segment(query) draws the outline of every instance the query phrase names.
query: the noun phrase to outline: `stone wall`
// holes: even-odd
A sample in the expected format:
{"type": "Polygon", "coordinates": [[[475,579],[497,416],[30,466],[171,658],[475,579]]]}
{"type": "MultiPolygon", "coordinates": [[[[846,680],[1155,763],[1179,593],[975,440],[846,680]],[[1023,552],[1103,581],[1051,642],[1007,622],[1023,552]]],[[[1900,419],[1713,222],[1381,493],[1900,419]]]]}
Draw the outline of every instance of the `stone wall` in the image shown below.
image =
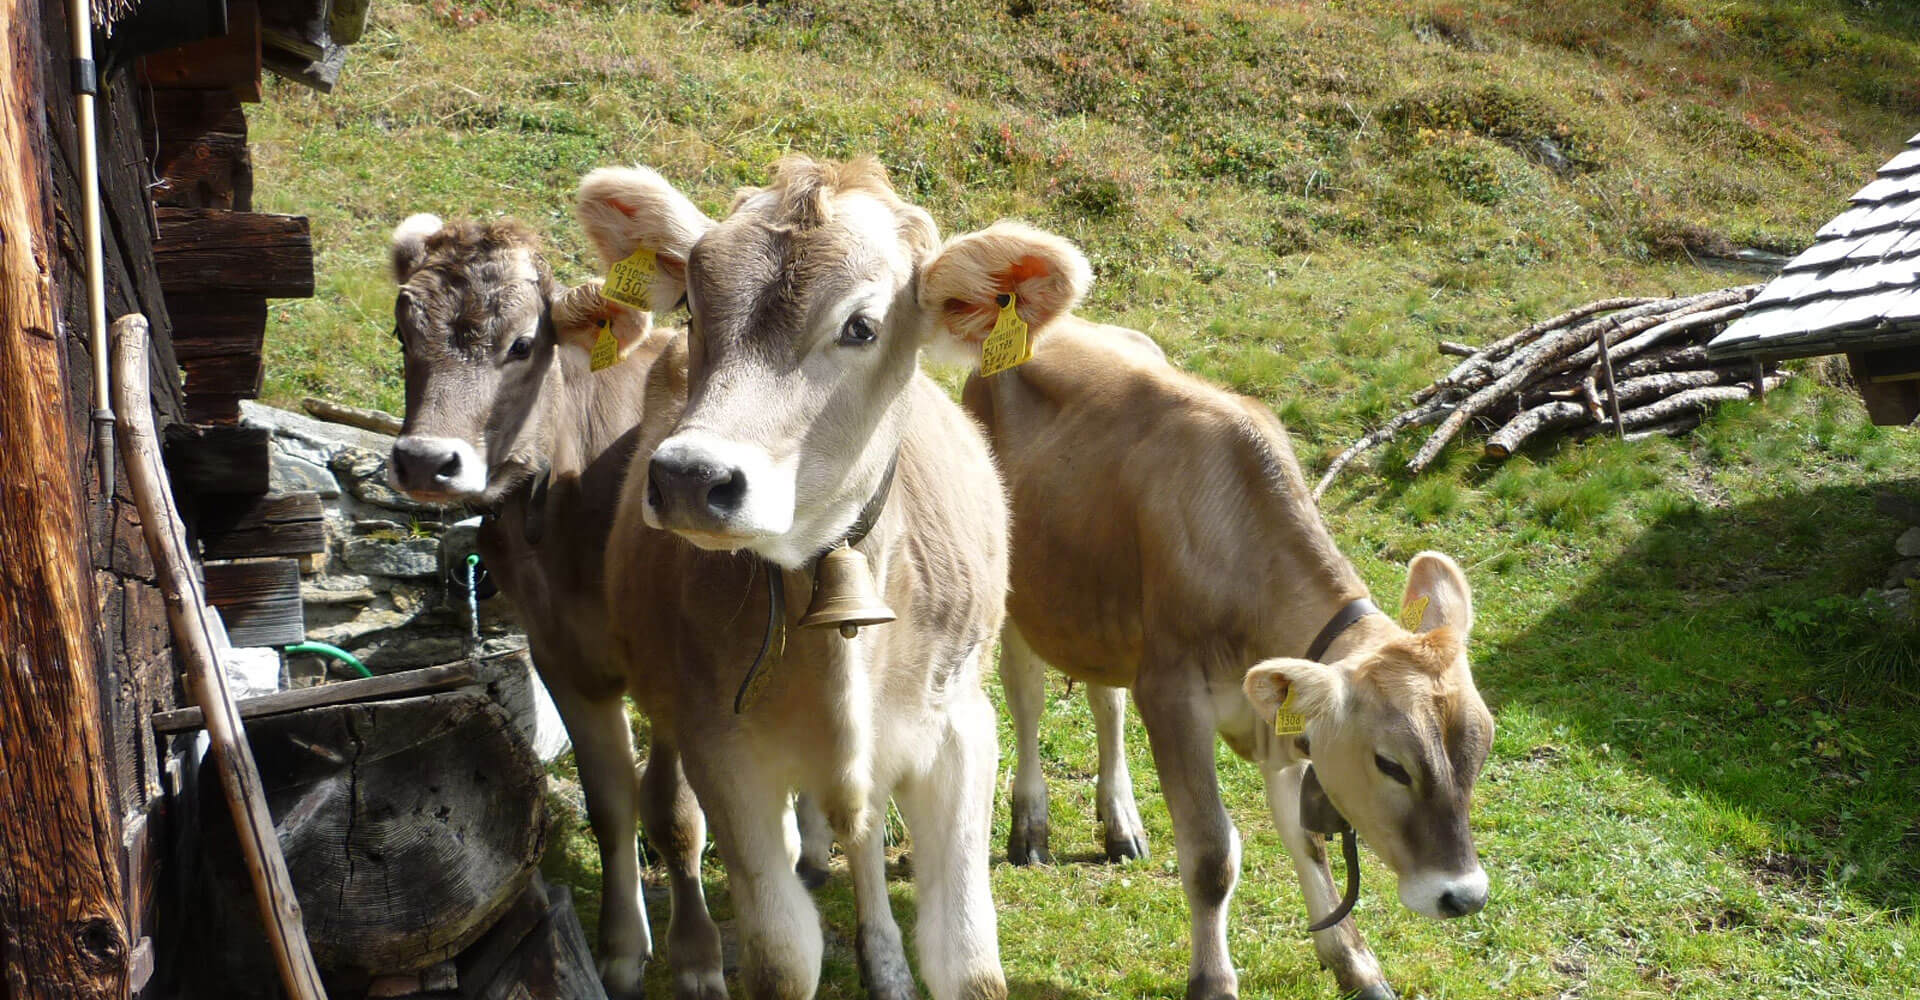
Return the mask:
{"type": "MultiPolygon", "coordinates": [[[[525,649],[525,635],[513,622],[510,605],[482,581],[482,598],[469,604],[465,558],[474,551],[477,520],[462,508],[419,504],[389,486],[386,467],[394,438],[250,402],[242,402],[243,423],[271,430],[270,493],[315,492],[325,507],[326,552],[303,559],[301,584],[307,639],[346,649],[376,675],[525,649]],[[478,638],[472,624],[477,610],[478,638]]],[[[529,673],[529,688],[519,709],[543,759],[550,759],[564,749],[564,736],[548,696],[529,673]]],[[[314,654],[287,656],[285,683],[299,687],[348,676],[344,666],[314,654]]]]}

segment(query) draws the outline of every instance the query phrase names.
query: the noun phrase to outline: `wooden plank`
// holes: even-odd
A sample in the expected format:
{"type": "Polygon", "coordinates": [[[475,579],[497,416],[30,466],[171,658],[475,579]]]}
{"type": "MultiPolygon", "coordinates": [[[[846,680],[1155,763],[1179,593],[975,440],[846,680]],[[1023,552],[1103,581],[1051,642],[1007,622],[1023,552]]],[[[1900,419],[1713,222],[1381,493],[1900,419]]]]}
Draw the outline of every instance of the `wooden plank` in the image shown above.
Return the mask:
{"type": "Polygon", "coordinates": [[[187,398],[185,406],[185,418],[197,424],[213,426],[218,425],[230,426],[239,423],[242,413],[240,406],[243,399],[255,398],[257,394],[235,395],[217,395],[204,393],[187,398]]]}
{"type": "Polygon", "coordinates": [[[267,299],[262,296],[169,294],[166,298],[167,308],[172,317],[175,354],[182,363],[190,359],[235,354],[259,354],[262,348],[268,313],[267,299]]]}
{"type": "Polygon", "coordinates": [[[256,398],[262,389],[264,372],[262,359],[259,354],[232,353],[183,359],[181,365],[184,375],[184,386],[190,406],[194,396],[224,396],[240,398],[256,398]]]}
{"type": "Polygon", "coordinates": [[[0,473],[0,657],[0,803],[0,983],[7,1000],[102,999],[126,997],[131,944],[126,935],[119,857],[119,819],[110,787],[94,597],[91,592],[83,482],[76,469],[61,337],[56,321],[53,228],[45,185],[50,160],[43,123],[49,111],[42,83],[42,6],[37,0],[0,0],[0,232],[0,473]]]}
{"type": "Polygon", "coordinates": [[[213,494],[230,493],[263,494],[268,489],[271,432],[265,428],[238,426],[203,427],[181,424],[169,429],[167,436],[166,457],[171,478],[180,492],[192,494],[213,494]]]}
{"type": "Polygon", "coordinates": [[[1851,352],[1847,356],[1856,387],[1873,424],[1885,426],[1905,426],[1920,418],[1920,381],[1884,378],[1889,372],[1884,368],[1876,367],[1873,360],[1875,352],[1851,352]]]}
{"type": "Polygon", "coordinates": [[[187,208],[158,208],[159,235],[154,244],[156,266],[167,294],[221,293],[265,296],[269,298],[307,297],[313,293],[314,277],[310,229],[306,217],[187,208]]]}
{"type": "MultiPolygon", "coordinates": [[[[332,682],[317,686],[272,693],[237,701],[241,719],[248,720],[300,711],[311,708],[446,691],[488,682],[486,671],[474,661],[469,661],[359,679],[332,682]]],[[[157,714],[152,717],[155,730],[163,735],[201,729],[203,718],[200,708],[191,707],[157,714]]]]}
{"type": "Polygon", "coordinates": [[[308,492],[269,497],[238,497],[202,504],[197,523],[205,559],[225,559],[312,554],[325,551],[324,506],[316,493],[308,492]]]}
{"type": "Polygon", "coordinates": [[[220,612],[233,646],[285,646],[303,641],[305,636],[304,613],[300,595],[298,561],[293,559],[271,559],[233,563],[208,563],[203,568],[206,601],[220,612]]]}
{"type": "Polygon", "coordinates": [[[251,0],[230,0],[227,11],[228,31],[224,36],[194,42],[147,56],[141,62],[141,80],[155,88],[230,89],[247,102],[259,102],[262,61],[262,28],[258,5],[251,0]]]}
{"type": "Polygon", "coordinates": [[[157,182],[151,191],[154,203],[160,206],[210,208],[250,212],[253,181],[246,121],[238,97],[228,90],[155,90],[153,94],[153,128],[150,135],[158,140],[150,150],[157,182]]]}

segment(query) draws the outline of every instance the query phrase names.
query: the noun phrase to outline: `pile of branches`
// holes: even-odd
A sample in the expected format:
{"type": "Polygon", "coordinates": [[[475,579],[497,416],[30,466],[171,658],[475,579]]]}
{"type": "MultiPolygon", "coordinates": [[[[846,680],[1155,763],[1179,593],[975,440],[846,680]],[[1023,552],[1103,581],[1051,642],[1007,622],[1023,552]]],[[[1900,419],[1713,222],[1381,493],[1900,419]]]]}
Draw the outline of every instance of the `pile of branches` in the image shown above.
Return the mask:
{"type": "Polygon", "coordinates": [[[1628,439],[1683,433],[1698,425],[1712,405],[1732,400],[1761,397],[1786,377],[1776,369],[1746,360],[1713,365],[1706,356],[1705,343],[1740,314],[1762,286],[1757,284],[1673,298],[1611,298],[1589,303],[1525,328],[1482,348],[1442,341],[1441,352],[1463,358],[1451,371],[1413,396],[1411,407],[1354,443],[1335,459],[1313,492],[1316,499],[1350,462],[1407,429],[1439,425],[1406,466],[1415,475],[1425,470],[1469,423],[1478,422],[1493,429],[1484,446],[1488,457],[1505,458],[1534,436],[1550,431],[1586,436],[1608,432],[1628,439]]]}

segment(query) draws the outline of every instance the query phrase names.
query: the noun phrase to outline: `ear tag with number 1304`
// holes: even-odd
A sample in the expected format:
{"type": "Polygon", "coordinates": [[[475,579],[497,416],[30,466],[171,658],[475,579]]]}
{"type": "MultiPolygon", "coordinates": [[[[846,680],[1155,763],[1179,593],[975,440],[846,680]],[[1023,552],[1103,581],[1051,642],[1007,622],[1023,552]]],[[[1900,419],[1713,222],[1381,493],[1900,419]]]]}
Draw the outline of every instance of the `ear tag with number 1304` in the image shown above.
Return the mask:
{"type": "Polygon", "coordinates": [[[980,371],[983,376],[991,376],[1024,363],[1033,357],[1028,324],[1016,312],[1017,297],[1013,292],[999,297],[1000,310],[993,329],[984,341],[980,371]]]}
{"type": "Polygon", "coordinates": [[[639,247],[631,255],[611,265],[601,291],[603,298],[644,311],[650,309],[649,294],[656,270],[655,253],[644,247],[639,247]]]}

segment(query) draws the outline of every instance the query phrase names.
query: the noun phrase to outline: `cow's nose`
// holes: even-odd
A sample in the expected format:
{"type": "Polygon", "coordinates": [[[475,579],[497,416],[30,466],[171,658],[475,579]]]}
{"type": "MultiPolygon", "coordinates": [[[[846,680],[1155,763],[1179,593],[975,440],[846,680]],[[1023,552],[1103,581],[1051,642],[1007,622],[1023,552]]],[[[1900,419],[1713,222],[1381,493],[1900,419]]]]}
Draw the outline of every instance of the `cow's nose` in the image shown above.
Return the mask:
{"type": "Polygon", "coordinates": [[[738,511],[746,492],[745,477],[741,470],[691,455],[656,455],[649,465],[649,501],[656,511],[703,515],[724,520],[738,511]]]}
{"type": "Polygon", "coordinates": [[[463,468],[461,454],[444,439],[409,436],[398,439],[393,447],[392,460],[396,484],[403,489],[445,489],[460,477],[463,468]]]}
{"type": "Polygon", "coordinates": [[[1478,912],[1485,906],[1488,896],[1485,884],[1452,886],[1441,894],[1438,905],[1444,916],[1449,918],[1462,917],[1478,912]]]}

